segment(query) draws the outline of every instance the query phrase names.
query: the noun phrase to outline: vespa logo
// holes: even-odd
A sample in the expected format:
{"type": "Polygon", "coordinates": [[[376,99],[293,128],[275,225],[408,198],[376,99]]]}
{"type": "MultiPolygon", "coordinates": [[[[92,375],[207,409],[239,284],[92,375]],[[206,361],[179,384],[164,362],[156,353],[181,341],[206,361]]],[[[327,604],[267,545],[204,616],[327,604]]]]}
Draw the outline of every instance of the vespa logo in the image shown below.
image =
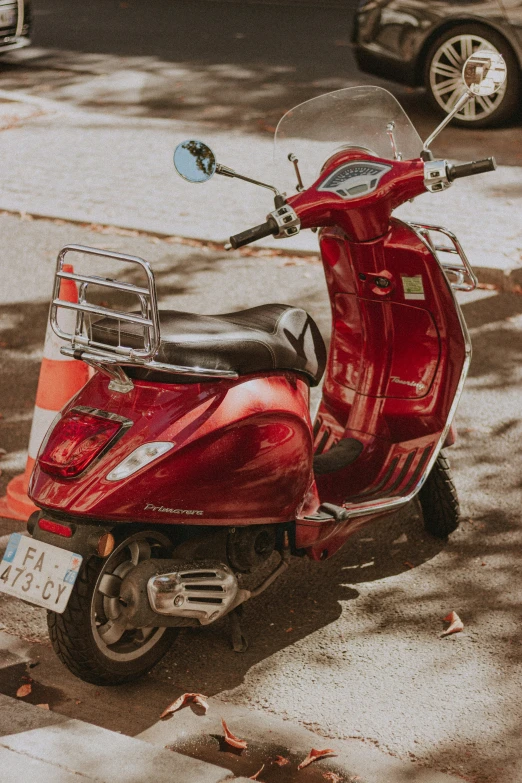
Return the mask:
{"type": "Polygon", "coordinates": [[[403,380],[396,376],[392,376],[391,381],[395,383],[408,386],[413,387],[419,392],[423,392],[426,387],[424,383],[420,382],[409,381],[403,380]]]}
{"type": "Polygon", "coordinates": [[[192,510],[163,507],[164,506],[156,506],[150,503],[146,503],[144,511],[154,511],[158,512],[178,515],[197,516],[201,516],[205,513],[201,510],[192,510]]]}

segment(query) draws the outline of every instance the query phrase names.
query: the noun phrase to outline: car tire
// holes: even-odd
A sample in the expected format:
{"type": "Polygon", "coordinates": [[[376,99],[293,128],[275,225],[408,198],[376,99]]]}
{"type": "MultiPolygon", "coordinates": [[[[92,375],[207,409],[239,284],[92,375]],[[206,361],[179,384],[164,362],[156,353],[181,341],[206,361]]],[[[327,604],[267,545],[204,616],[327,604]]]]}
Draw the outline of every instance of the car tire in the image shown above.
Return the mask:
{"type": "Polygon", "coordinates": [[[471,100],[452,121],[454,125],[470,128],[483,128],[501,126],[514,117],[520,105],[522,81],[519,65],[509,45],[501,35],[485,26],[474,23],[457,25],[447,30],[434,41],[429,49],[425,60],[424,81],[432,106],[440,113],[449,113],[463,91],[461,73],[464,62],[472,53],[482,48],[496,51],[503,56],[507,67],[507,78],[504,84],[496,94],[486,97],[477,97],[471,100]]]}

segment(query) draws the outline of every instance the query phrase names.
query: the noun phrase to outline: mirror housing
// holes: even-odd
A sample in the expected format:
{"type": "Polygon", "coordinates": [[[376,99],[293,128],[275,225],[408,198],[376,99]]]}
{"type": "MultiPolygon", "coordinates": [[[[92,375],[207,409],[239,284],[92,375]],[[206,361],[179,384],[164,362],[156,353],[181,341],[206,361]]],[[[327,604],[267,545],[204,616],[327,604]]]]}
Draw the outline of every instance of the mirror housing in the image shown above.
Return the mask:
{"type": "Polygon", "coordinates": [[[429,149],[432,142],[468,101],[476,97],[482,97],[492,95],[500,89],[506,78],[507,68],[503,57],[497,52],[481,49],[470,56],[463,65],[462,74],[464,91],[452,110],[432,133],[424,143],[421,158],[425,160],[432,160],[432,155],[429,149]]]}
{"type": "Polygon", "coordinates": [[[217,162],[213,151],[203,142],[192,139],[181,142],[175,149],[173,157],[174,166],[179,175],[186,180],[193,183],[200,183],[208,181],[214,174],[217,168],[217,162]]]}

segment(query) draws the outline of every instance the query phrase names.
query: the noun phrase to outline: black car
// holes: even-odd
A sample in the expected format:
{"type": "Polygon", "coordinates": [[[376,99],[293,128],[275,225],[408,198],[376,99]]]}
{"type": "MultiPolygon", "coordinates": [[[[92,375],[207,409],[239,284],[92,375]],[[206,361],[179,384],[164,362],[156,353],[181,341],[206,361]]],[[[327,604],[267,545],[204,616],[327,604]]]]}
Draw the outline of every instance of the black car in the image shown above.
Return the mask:
{"type": "Polygon", "coordinates": [[[30,44],[31,20],[31,8],[28,0],[0,0],[0,55],[5,52],[24,47],[30,44]]]}
{"type": "Polygon", "coordinates": [[[489,127],[503,124],[517,113],[522,101],[522,0],[431,0],[425,3],[418,0],[361,0],[356,14],[353,38],[357,62],[361,70],[412,86],[425,86],[431,101],[436,108],[449,113],[462,91],[461,73],[462,65],[469,55],[479,49],[495,50],[502,54],[507,64],[508,76],[503,87],[496,95],[472,99],[457,116],[456,124],[469,127],[489,127]]]}

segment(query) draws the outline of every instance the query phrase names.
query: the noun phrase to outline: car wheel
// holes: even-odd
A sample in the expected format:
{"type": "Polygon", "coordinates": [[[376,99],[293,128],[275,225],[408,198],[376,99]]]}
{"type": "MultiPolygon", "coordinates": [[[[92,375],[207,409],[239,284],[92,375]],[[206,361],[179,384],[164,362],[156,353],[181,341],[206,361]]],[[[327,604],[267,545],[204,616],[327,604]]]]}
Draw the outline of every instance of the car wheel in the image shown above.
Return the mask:
{"type": "Polygon", "coordinates": [[[468,24],[454,27],[444,32],[433,44],[427,54],[425,69],[425,86],[435,108],[446,113],[450,112],[463,92],[462,69],[464,62],[471,54],[480,49],[485,49],[501,53],[507,65],[507,78],[498,92],[490,96],[478,96],[470,100],[456,116],[452,123],[459,126],[477,128],[498,126],[504,123],[514,115],[519,106],[519,98],[521,91],[521,76],[517,61],[505,40],[496,32],[477,24],[468,24]]]}

